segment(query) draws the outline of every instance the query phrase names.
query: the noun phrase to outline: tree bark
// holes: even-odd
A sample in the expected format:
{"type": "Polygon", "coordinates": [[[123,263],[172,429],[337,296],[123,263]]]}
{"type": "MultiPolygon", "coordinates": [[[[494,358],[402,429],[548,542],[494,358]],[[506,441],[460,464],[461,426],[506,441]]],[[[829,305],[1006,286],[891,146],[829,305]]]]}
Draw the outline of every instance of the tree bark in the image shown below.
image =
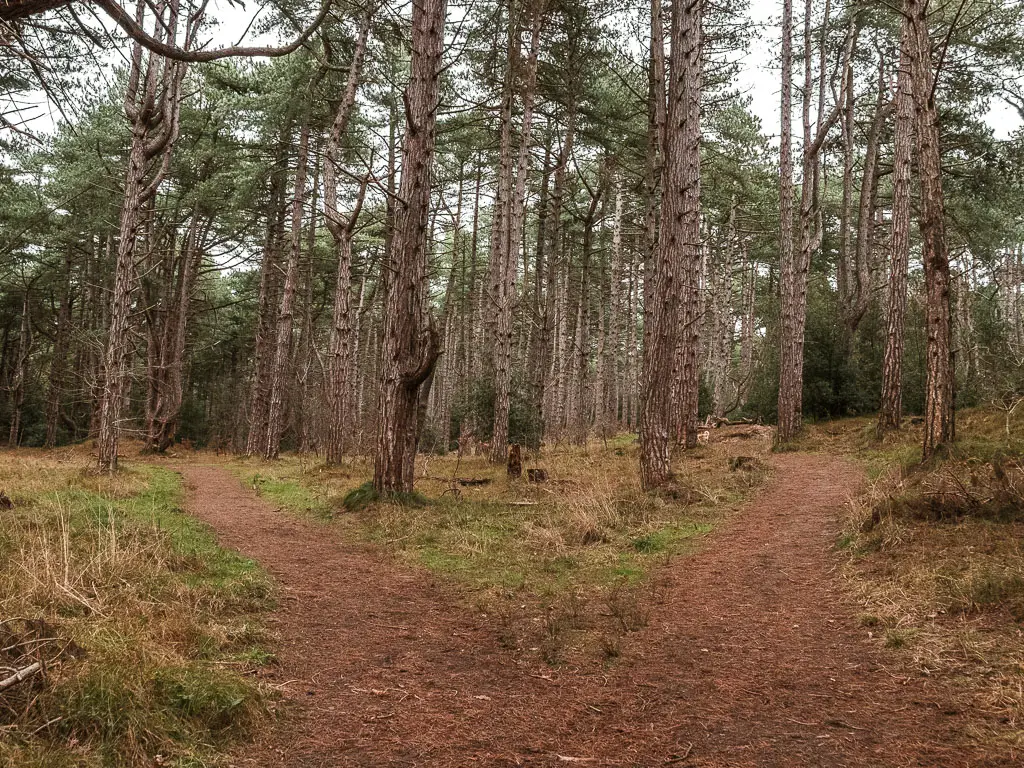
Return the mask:
{"type": "Polygon", "coordinates": [[[945,216],[942,178],[939,118],[935,95],[935,78],[931,57],[932,46],[927,24],[927,3],[923,0],[905,0],[903,12],[910,19],[913,50],[912,66],[921,194],[921,208],[919,220],[925,276],[927,342],[926,358],[927,362],[923,456],[926,461],[955,438],[954,376],[951,355],[950,279],[949,257],[945,231],[945,216]]]}
{"type": "Polygon", "coordinates": [[[362,183],[354,211],[348,218],[340,213],[337,197],[337,166],[340,161],[341,142],[346,130],[357,93],[370,30],[370,16],[366,15],[361,24],[343,95],[337,107],[326,145],[326,156],[323,169],[324,183],[324,212],[325,222],[334,244],[337,269],[336,273],[325,399],[328,411],[328,418],[325,455],[327,465],[334,466],[340,464],[344,450],[347,398],[352,360],[351,295],[352,237],[366,189],[368,178],[362,183]]]}
{"type": "Polygon", "coordinates": [[[684,439],[696,441],[697,311],[697,286],[700,264],[700,108],[702,64],[703,0],[673,5],[671,63],[661,221],[650,315],[651,331],[645,340],[644,357],[644,393],[640,424],[640,466],[642,486],[646,489],[656,488],[670,478],[670,393],[674,376],[673,365],[679,340],[683,340],[683,418],[684,439]]]}
{"type": "Polygon", "coordinates": [[[418,409],[422,389],[427,388],[439,354],[437,336],[424,301],[427,278],[427,224],[435,140],[435,132],[446,9],[445,0],[424,0],[413,5],[412,20],[410,79],[405,93],[406,127],[401,177],[391,253],[384,271],[384,326],[382,338],[378,433],[373,485],[379,493],[412,492],[414,484],[414,465],[418,436],[418,409]]]}
{"type": "MultiPolygon", "coordinates": [[[[178,136],[181,82],[185,72],[185,64],[166,61],[161,62],[151,53],[143,64],[143,49],[137,42],[134,47],[124,107],[132,132],[121,215],[107,343],[104,358],[104,382],[99,417],[98,466],[101,471],[112,472],[117,470],[119,437],[123,412],[129,394],[127,376],[130,353],[130,311],[137,281],[135,255],[143,205],[155,196],[169,166],[171,150],[178,136]],[[150,179],[153,163],[157,157],[162,157],[159,167],[150,179]]],[[[178,26],[178,0],[157,4],[154,25],[157,36],[174,45],[178,26]]],[[[191,15],[186,26],[185,47],[189,47],[202,19],[202,14],[191,15]]],[[[141,23],[145,15],[146,2],[139,0],[136,19],[141,23]]]]}
{"type": "Polygon", "coordinates": [[[894,141],[892,222],[886,328],[886,343],[883,361],[881,402],[878,425],[879,437],[888,431],[900,429],[902,413],[902,374],[907,297],[910,241],[912,160],[914,139],[915,110],[913,84],[913,58],[917,52],[912,37],[913,29],[908,16],[904,16],[901,25],[901,50],[895,102],[896,110],[894,141]]]}
{"type": "Polygon", "coordinates": [[[783,0],[781,58],[781,126],[780,153],[780,358],[778,406],[778,438],[784,441],[792,438],[799,426],[800,393],[793,390],[802,386],[798,370],[793,370],[803,362],[793,359],[792,338],[797,331],[795,312],[796,270],[794,231],[794,171],[792,151],[793,137],[792,133],[793,23],[793,0],[783,0]]]}
{"type": "Polygon", "coordinates": [[[270,397],[267,422],[267,437],[262,456],[269,461],[279,457],[281,439],[285,426],[285,385],[292,339],[294,315],[294,303],[301,252],[303,213],[306,189],[306,176],[308,160],[309,130],[308,125],[303,124],[300,130],[292,204],[289,254],[276,327],[276,338],[271,376],[270,397]]]}
{"type": "Polygon", "coordinates": [[[65,255],[63,281],[51,364],[46,406],[46,433],[44,447],[51,448],[56,446],[62,407],[62,400],[66,386],[67,368],[72,316],[73,298],[71,281],[72,271],[72,251],[68,249],[65,255]]]}

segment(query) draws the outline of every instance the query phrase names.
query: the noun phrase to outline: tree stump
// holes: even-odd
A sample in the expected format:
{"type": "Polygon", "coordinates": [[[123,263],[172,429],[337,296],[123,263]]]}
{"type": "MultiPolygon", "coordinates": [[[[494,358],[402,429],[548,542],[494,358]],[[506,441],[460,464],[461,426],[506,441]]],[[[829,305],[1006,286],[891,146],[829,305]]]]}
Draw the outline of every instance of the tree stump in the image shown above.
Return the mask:
{"type": "Polygon", "coordinates": [[[510,478],[517,479],[522,476],[523,469],[521,447],[519,444],[513,444],[509,446],[507,469],[507,473],[510,478]]]}

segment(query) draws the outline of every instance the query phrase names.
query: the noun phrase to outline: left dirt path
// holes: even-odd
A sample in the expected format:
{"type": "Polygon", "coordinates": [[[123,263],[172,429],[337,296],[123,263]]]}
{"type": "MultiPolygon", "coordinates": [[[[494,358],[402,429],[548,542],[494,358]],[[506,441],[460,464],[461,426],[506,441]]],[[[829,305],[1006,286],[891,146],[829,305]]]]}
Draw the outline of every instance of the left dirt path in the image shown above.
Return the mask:
{"type": "Polygon", "coordinates": [[[291,705],[284,719],[234,756],[229,765],[266,767],[508,765],[519,765],[510,732],[495,733],[496,690],[504,701],[529,701],[535,682],[511,655],[500,651],[493,632],[458,604],[457,599],[422,573],[403,567],[367,548],[343,541],[329,526],[283,513],[242,486],[238,479],[220,466],[179,466],[187,484],[189,512],[214,527],[220,543],[257,560],[278,580],[281,604],[270,620],[270,628],[278,637],[276,666],[270,675],[291,705]]]}

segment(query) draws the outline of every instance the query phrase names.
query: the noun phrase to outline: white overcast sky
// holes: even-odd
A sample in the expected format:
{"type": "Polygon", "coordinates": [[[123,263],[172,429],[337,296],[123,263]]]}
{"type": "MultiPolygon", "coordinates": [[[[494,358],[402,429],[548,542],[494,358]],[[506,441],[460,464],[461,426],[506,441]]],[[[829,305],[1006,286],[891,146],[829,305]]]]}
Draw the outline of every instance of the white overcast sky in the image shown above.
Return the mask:
{"type": "MultiPolygon", "coordinates": [[[[750,16],[752,23],[765,26],[760,39],[754,40],[748,53],[744,59],[739,79],[740,88],[751,98],[751,111],[761,119],[763,130],[776,140],[779,133],[780,115],[780,92],[778,63],[774,54],[779,48],[781,9],[781,2],[770,0],[751,0],[750,16]]],[[[997,139],[1005,140],[1024,125],[1018,113],[1001,99],[994,99],[986,119],[992,128],[997,139]]]]}

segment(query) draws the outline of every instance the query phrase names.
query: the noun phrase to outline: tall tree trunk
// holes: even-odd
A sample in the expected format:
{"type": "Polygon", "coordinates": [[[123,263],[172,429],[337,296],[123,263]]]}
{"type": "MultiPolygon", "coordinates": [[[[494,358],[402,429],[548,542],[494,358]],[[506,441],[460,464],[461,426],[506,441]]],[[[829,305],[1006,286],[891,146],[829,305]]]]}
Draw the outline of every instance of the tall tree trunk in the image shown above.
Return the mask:
{"type": "MultiPolygon", "coordinates": [[[[478,336],[481,300],[477,277],[478,267],[479,225],[480,204],[482,183],[482,165],[478,156],[476,164],[476,174],[473,209],[473,220],[470,239],[468,272],[464,292],[462,315],[463,379],[469,385],[474,384],[477,371],[476,362],[478,355],[478,336]]],[[[471,431],[475,431],[476,424],[465,427],[471,431]]]]}
{"type": "Polygon", "coordinates": [[[412,7],[410,78],[406,93],[406,129],[392,249],[382,277],[385,287],[381,363],[378,436],[374,472],[374,488],[381,493],[412,492],[414,483],[414,465],[418,436],[418,408],[422,389],[427,388],[439,355],[437,335],[424,304],[427,275],[427,222],[429,210],[431,173],[434,157],[436,117],[446,10],[445,0],[423,0],[412,7]]]}
{"type": "Polygon", "coordinates": [[[902,413],[902,375],[910,245],[912,157],[914,148],[914,127],[915,119],[913,58],[916,54],[916,46],[912,38],[913,30],[909,17],[904,14],[901,24],[901,51],[895,103],[896,111],[894,142],[892,222],[886,328],[886,343],[883,361],[881,402],[878,425],[879,436],[890,430],[900,430],[902,413]]]}
{"type": "Polygon", "coordinates": [[[679,111],[673,115],[675,125],[670,119],[669,126],[681,134],[681,144],[672,152],[683,152],[682,164],[674,157],[671,162],[682,167],[672,172],[671,183],[681,185],[681,206],[676,215],[682,218],[673,224],[678,227],[676,247],[681,249],[683,272],[681,325],[682,357],[679,422],[683,430],[682,441],[687,448],[696,447],[699,398],[701,319],[701,275],[702,259],[700,189],[701,102],[703,69],[703,0],[697,0],[689,14],[698,16],[685,25],[682,36],[684,62],[677,58],[674,48],[679,37],[673,39],[673,65],[685,67],[682,77],[688,81],[679,95],[679,111]]]}
{"type": "MultiPolygon", "coordinates": [[[[780,376],[778,400],[778,440],[783,443],[792,440],[802,428],[802,396],[808,276],[813,254],[820,248],[823,233],[821,208],[819,204],[821,177],[820,153],[830,130],[842,115],[842,104],[847,89],[854,86],[848,75],[857,35],[856,14],[851,15],[842,64],[843,81],[836,105],[826,118],[824,111],[825,80],[827,76],[824,55],[819,66],[817,121],[812,124],[811,113],[814,87],[812,61],[812,0],[806,0],[804,10],[804,80],[802,92],[802,121],[803,129],[802,176],[799,218],[800,228],[799,252],[794,252],[792,225],[792,202],[793,180],[791,111],[792,107],[792,1],[785,0],[783,16],[783,111],[782,149],[780,181],[782,228],[780,263],[780,376]]],[[[826,0],[822,29],[828,26],[831,3],[826,0]]]]}
{"type": "Polygon", "coordinates": [[[740,369],[737,399],[739,407],[745,407],[751,386],[754,369],[754,345],[756,310],[757,262],[749,254],[746,245],[744,245],[742,304],[742,312],[740,332],[740,369]]]}
{"type": "Polygon", "coordinates": [[[543,432],[546,437],[559,437],[562,426],[562,406],[564,357],[558,353],[564,350],[565,320],[565,309],[567,305],[567,290],[568,268],[562,264],[562,211],[565,194],[566,174],[574,147],[576,126],[576,113],[574,105],[570,105],[563,139],[553,174],[550,211],[545,225],[548,237],[547,254],[547,273],[545,295],[545,334],[549,338],[544,350],[543,370],[547,373],[542,394],[541,392],[543,432]],[[564,268],[565,274],[560,281],[559,274],[564,268]]]}
{"type": "Polygon", "coordinates": [[[589,189],[591,200],[583,222],[584,226],[580,280],[580,289],[577,305],[574,340],[572,344],[572,366],[571,387],[572,406],[569,410],[569,418],[572,426],[571,441],[578,445],[585,445],[590,421],[590,411],[587,403],[590,351],[591,279],[593,252],[593,241],[599,203],[603,195],[603,188],[589,189]]]}
{"type": "MultiPolygon", "coordinates": [[[[132,132],[119,229],[118,246],[104,363],[104,382],[99,416],[98,463],[100,471],[111,472],[117,470],[119,437],[123,412],[129,393],[127,375],[130,352],[130,311],[137,281],[135,255],[143,206],[154,197],[168,169],[172,149],[178,135],[181,94],[180,89],[186,66],[181,62],[161,61],[151,52],[143,65],[143,48],[137,42],[134,46],[124,107],[132,132]],[[156,157],[163,157],[153,178],[148,178],[156,157]]],[[[153,31],[158,39],[174,45],[178,24],[178,0],[157,4],[153,31]]],[[[204,14],[189,16],[185,38],[186,49],[190,46],[204,14]]],[[[141,21],[145,16],[146,0],[138,0],[137,19],[141,21]]]]}
{"type": "Polygon", "coordinates": [[[602,283],[601,303],[598,309],[598,329],[599,335],[597,348],[594,421],[600,437],[605,438],[613,434],[618,420],[620,391],[619,358],[621,312],[622,214],[622,195],[621,180],[616,173],[613,183],[615,195],[612,229],[612,242],[611,255],[606,278],[602,283]]]}
{"type": "Polygon", "coordinates": [[[285,426],[285,396],[286,378],[292,339],[294,315],[294,303],[302,244],[302,225],[306,186],[306,176],[308,160],[309,128],[304,122],[300,130],[292,203],[289,253],[277,322],[275,350],[271,376],[270,398],[267,423],[267,437],[262,456],[269,461],[279,457],[281,439],[285,426]]]}
{"type": "Polygon", "coordinates": [[[362,183],[354,212],[346,218],[339,210],[337,196],[337,168],[342,139],[345,133],[356,98],[370,29],[370,14],[364,17],[358,34],[344,93],[337,107],[326,145],[326,156],[323,168],[324,184],[324,210],[325,222],[334,243],[337,269],[335,285],[325,398],[328,411],[326,446],[326,463],[333,467],[341,462],[344,446],[347,399],[352,358],[352,334],[350,313],[352,236],[366,188],[368,178],[362,183]]]}
{"type": "Polygon", "coordinates": [[[703,26],[703,1],[697,0],[690,3],[673,5],[671,65],[665,146],[664,188],[652,307],[650,314],[651,330],[644,347],[644,393],[640,427],[640,469],[643,488],[652,489],[666,482],[671,475],[669,430],[671,405],[668,400],[673,378],[672,364],[679,339],[683,339],[683,407],[685,440],[696,439],[697,310],[697,284],[700,262],[700,112],[703,26]]]}
{"type": "Polygon", "coordinates": [[[18,344],[10,386],[11,411],[12,411],[8,443],[9,447],[16,448],[20,445],[22,409],[24,404],[26,382],[28,370],[28,361],[32,344],[31,312],[29,287],[26,286],[23,293],[22,309],[18,344]]]}
{"type": "Polygon", "coordinates": [[[249,423],[246,450],[247,456],[262,455],[267,439],[267,419],[269,408],[271,378],[275,352],[274,342],[277,316],[280,300],[280,259],[287,215],[286,185],[287,181],[287,160],[292,124],[290,116],[282,127],[279,138],[277,164],[270,177],[267,228],[262,262],[254,356],[253,377],[250,393],[249,423]]]}
{"type": "Polygon", "coordinates": [[[506,189],[499,193],[498,200],[507,201],[495,243],[497,249],[492,248],[492,259],[495,276],[492,280],[492,299],[496,316],[494,328],[494,400],[495,404],[490,459],[496,463],[505,463],[508,438],[512,357],[513,315],[515,300],[516,269],[521,241],[524,213],[526,177],[529,170],[529,160],[541,23],[541,16],[538,12],[532,20],[531,40],[522,92],[523,115],[514,174],[511,165],[511,110],[514,75],[511,62],[519,59],[518,41],[513,51],[512,39],[519,40],[519,33],[510,18],[509,29],[510,65],[506,75],[508,92],[503,115],[501,160],[503,179],[498,180],[506,189]]]}
{"type": "Polygon", "coordinates": [[[793,389],[803,386],[795,367],[801,363],[793,358],[792,338],[796,332],[795,299],[797,275],[794,235],[794,171],[792,151],[793,136],[792,132],[793,26],[793,0],[784,0],[782,22],[781,83],[780,193],[780,352],[778,411],[779,440],[792,439],[799,426],[800,392],[793,389]]]}
{"type": "Polygon", "coordinates": [[[198,211],[193,211],[190,225],[181,247],[178,272],[173,269],[173,259],[167,275],[168,286],[162,300],[168,307],[163,314],[164,322],[160,342],[156,345],[150,343],[155,359],[151,364],[147,378],[150,384],[151,393],[148,399],[146,442],[147,451],[165,452],[172,444],[175,436],[183,398],[184,379],[183,375],[185,346],[191,299],[200,267],[206,231],[200,227],[198,211]],[[177,287],[169,287],[173,281],[177,287]]]}
{"type": "MultiPolygon", "coordinates": [[[[534,408],[538,414],[543,415],[545,380],[547,374],[546,363],[551,334],[551,320],[547,311],[546,281],[547,273],[547,222],[551,176],[551,144],[550,125],[545,129],[545,149],[541,185],[536,208],[537,212],[537,223],[532,314],[534,328],[531,334],[531,340],[529,366],[534,408]]],[[[536,440],[539,444],[540,434],[536,440]]]]}
{"type": "Polygon", "coordinates": [[[926,460],[955,438],[954,376],[951,354],[950,279],[949,259],[945,231],[945,217],[941,162],[939,119],[935,96],[935,79],[931,57],[931,41],[927,24],[927,3],[923,0],[905,0],[903,14],[910,19],[913,50],[912,65],[921,194],[921,208],[919,223],[922,239],[922,256],[925,274],[927,344],[927,368],[925,402],[925,430],[922,454],[926,460]]]}
{"type": "Polygon", "coordinates": [[[68,350],[70,341],[73,299],[71,280],[72,276],[72,254],[69,248],[65,255],[63,279],[51,365],[46,405],[46,432],[44,446],[51,449],[56,445],[62,407],[62,400],[66,386],[68,350]]]}
{"type": "MultiPolygon", "coordinates": [[[[667,118],[664,19],[661,0],[651,0],[650,35],[650,58],[648,74],[648,126],[645,177],[646,208],[645,213],[645,240],[642,295],[643,316],[642,347],[646,349],[651,345],[650,335],[654,327],[653,318],[655,287],[657,276],[657,260],[661,214],[667,118]]],[[[637,372],[640,393],[645,391],[648,385],[641,381],[646,375],[643,362],[637,372]]]]}
{"type": "Polygon", "coordinates": [[[321,425],[313,414],[325,406],[325,402],[317,402],[317,395],[322,392],[325,384],[323,379],[315,386],[316,372],[313,358],[318,357],[315,338],[318,315],[314,302],[315,284],[315,256],[318,231],[318,218],[316,214],[320,207],[319,193],[321,181],[321,140],[318,136],[313,153],[313,175],[310,187],[310,218],[306,233],[306,254],[302,279],[303,289],[301,343],[295,359],[297,392],[296,402],[294,408],[296,436],[299,454],[318,453],[323,440],[321,425]]]}
{"type": "Polygon", "coordinates": [[[734,198],[730,211],[724,242],[712,260],[712,266],[709,270],[709,353],[708,358],[709,386],[712,397],[712,414],[719,418],[724,417],[727,406],[735,322],[732,308],[733,276],[737,246],[736,223],[736,202],[734,198]]]}

